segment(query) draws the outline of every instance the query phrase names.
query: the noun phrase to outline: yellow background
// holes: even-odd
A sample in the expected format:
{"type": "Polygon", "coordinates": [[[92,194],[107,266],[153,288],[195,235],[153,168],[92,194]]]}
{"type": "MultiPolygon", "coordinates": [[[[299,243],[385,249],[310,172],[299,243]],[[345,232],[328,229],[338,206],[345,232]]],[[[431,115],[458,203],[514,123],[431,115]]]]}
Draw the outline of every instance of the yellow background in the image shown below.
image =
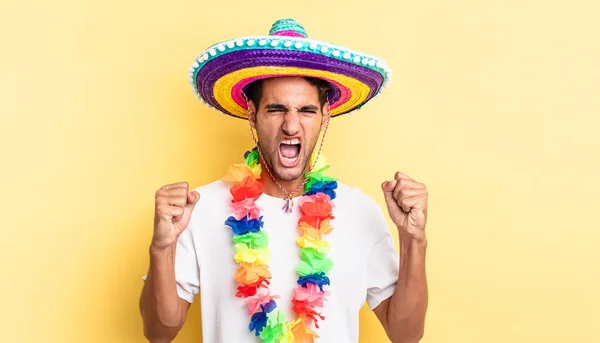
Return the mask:
{"type": "MultiPolygon", "coordinates": [[[[599,211],[600,45],[598,41],[600,7],[596,1],[380,1],[74,1],[1,1],[0,6],[0,164],[1,342],[144,342],[137,306],[152,228],[154,191],[164,184],[186,180],[195,187],[220,177],[228,165],[237,161],[251,143],[245,122],[206,109],[190,93],[187,68],[201,50],[216,41],[244,35],[266,33],[274,20],[291,16],[302,22],[311,36],[385,57],[394,71],[394,83],[388,92],[354,116],[334,119],[325,150],[334,174],[343,182],[360,187],[384,205],[379,184],[399,169],[428,185],[430,192],[428,271],[430,298],[425,343],[566,342],[600,342],[600,228],[599,211]]],[[[361,342],[386,342],[372,313],[361,312],[361,342]]],[[[177,342],[200,342],[199,311],[196,301],[177,342]]]]}

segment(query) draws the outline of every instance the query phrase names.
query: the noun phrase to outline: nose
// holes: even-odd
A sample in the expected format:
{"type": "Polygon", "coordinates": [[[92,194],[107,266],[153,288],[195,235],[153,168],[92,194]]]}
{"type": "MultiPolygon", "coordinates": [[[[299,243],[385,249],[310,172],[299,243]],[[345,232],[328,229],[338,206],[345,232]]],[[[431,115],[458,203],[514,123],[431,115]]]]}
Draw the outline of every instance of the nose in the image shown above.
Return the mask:
{"type": "Polygon", "coordinates": [[[297,109],[291,108],[284,116],[284,121],[282,127],[283,132],[287,135],[292,136],[297,135],[300,130],[300,115],[297,109]]]}

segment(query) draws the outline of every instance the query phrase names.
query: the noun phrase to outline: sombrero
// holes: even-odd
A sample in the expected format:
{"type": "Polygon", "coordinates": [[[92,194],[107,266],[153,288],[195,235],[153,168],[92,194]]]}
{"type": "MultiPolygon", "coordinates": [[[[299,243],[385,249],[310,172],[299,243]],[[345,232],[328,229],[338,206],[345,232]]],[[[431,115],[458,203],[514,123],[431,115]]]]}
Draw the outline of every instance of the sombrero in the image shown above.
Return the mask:
{"type": "Polygon", "coordinates": [[[337,116],[357,110],[388,87],[392,78],[391,71],[384,60],[377,57],[354,51],[347,48],[320,41],[309,39],[303,27],[293,19],[281,19],[273,24],[268,36],[249,36],[218,43],[210,47],[200,54],[190,68],[190,82],[197,97],[205,104],[231,116],[247,119],[247,104],[243,91],[251,82],[267,78],[287,76],[304,76],[318,78],[328,82],[333,86],[329,98],[331,116],[337,116]]]}

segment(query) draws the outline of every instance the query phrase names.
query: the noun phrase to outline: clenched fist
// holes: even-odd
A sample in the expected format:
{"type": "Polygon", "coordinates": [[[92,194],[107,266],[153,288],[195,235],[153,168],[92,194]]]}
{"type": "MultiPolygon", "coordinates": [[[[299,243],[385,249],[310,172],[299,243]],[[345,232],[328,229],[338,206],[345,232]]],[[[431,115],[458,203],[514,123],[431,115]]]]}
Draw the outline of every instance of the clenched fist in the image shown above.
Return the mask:
{"type": "Polygon", "coordinates": [[[191,217],[192,210],[200,198],[200,194],[196,191],[188,192],[189,186],[187,181],[163,186],[155,193],[155,205],[154,232],[152,240],[152,247],[155,249],[164,249],[175,245],[179,236],[185,229],[188,225],[191,217]]]}
{"type": "Polygon", "coordinates": [[[390,217],[398,228],[401,239],[413,239],[421,242],[425,242],[425,228],[427,220],[428,192],[425,185],[414,180],[401,172],[397,172],[393,180],[384,182],[382,188],[390,217]]]}

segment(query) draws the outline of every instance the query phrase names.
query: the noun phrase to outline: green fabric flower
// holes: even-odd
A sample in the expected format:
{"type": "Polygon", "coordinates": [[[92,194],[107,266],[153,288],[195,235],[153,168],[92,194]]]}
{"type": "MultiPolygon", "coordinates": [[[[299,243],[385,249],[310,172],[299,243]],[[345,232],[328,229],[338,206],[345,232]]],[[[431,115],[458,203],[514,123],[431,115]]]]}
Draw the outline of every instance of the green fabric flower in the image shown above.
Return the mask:
{"type": "Polygon", "coordinates": [[[268,322],[266,327],[264,327],[260,334],[260,338],[266,343],[275,343],[279,342],[280,338],[284,337],[289,331],[288,327],[289,325],[285,317],[285,314],[280,310],[275,314],[274,312],[270,312],[267,316],[268,318],[268,322]]]}
{"type": "Polygon", "coordinates": [[[256,166],[259,162],[259,155],[258,150],[254,149],[246,156],[245,160],[245,164],[251,167],[251,168],[256,166]]]}
{"type": "Polygon", "coordinates": [[[318,182],[323,182],[324,183],[333,181],[337,181],[338,180],[334,178],[329,176],[323,175],[324,171],[329,168],[329,166],[325,166],[320,169],[311,171],[307,176],[309,176],[304,188],[305,188],[305,192],[306,192],[310,191],[313,185],[314,184],[318,182]]]}
{"type": "Polygon", "coordinates": [[[333,265],[332,259],[327,257],[313,248],[303,248],[300,254],[301,260],[296,270],[299,275],[304,276],[312,274],[316,274],[322,272],[326,274],[332,269],[333,265]]]}
{"type": "Polygon", "coordinates": [[[268,238],[266,232],[261,230],[261,231],[254,233],[255,232],[250,232],[246,234],[242,235],[234,235],[232,239],[235,244],[244,243],[249,247],[254,248],[268,248],[268,238]]]}

